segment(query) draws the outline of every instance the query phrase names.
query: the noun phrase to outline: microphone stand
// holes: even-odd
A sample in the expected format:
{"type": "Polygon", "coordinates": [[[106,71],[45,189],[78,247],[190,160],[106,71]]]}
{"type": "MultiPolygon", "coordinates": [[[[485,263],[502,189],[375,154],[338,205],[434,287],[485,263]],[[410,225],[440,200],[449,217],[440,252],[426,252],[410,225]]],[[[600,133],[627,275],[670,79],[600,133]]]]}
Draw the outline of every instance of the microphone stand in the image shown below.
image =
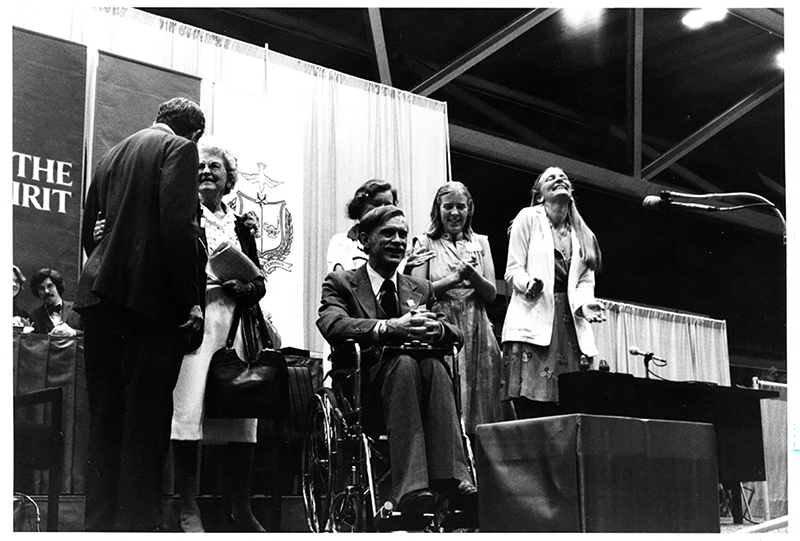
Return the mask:
{"type": "Polygon", "coordinates": [[[713,193],[709,194],[690,194],[667,191],[662,191],[661,195],[667,195],[670,201],[674,197],[679,198],[700,200],[709,199],[748,198],[758,201],[758,203],[723,207],[711,207],[706,210],[725,211],[730,211],[761,206],[766,206],[772,209],[781,222],[783,231],[784,245],[786,245],[787,239],[787,231],[785,218],[775,204],[763,197],[757,194],[746,192],[713,193]]]}
{"type": "Polygon", "coordinates": [[[654,357],[654,352],[644,353],[644,365],[646,374],[645,377],[646,379],[650,379],[650,373],[649,364],[653,357],[654,357]]]}

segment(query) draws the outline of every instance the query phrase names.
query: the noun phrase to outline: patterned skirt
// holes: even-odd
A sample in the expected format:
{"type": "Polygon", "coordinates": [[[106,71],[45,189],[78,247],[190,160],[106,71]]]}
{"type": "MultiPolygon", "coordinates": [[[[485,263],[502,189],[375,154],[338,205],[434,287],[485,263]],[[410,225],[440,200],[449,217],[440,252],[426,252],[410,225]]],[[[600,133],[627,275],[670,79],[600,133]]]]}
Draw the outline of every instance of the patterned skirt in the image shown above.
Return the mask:
{"type": "Polygon", "coordinates": [[[570,310],[566,293],[555,293],[555,308],[553,330],[550,346],[542,346],[521,342],[503,342],[503,368],[501,386],[501,395],[503,400],[522,397],[537,401],[558,402],[558,375],[579,370],[580,352],[574,322],[570,310]]]}
{"type": "Polygon", "coordinates": [[[483,304],[473,299],[455,300],[446,299],[438,303],[433,309],[446,313],[451,322],[464,333],[464,344],[458,355],[460,380],[462,412],[467,434],[474,434],[477,424],[490,423],[504,420],[500,399],[501,353],[490,322],[483,304]]]}

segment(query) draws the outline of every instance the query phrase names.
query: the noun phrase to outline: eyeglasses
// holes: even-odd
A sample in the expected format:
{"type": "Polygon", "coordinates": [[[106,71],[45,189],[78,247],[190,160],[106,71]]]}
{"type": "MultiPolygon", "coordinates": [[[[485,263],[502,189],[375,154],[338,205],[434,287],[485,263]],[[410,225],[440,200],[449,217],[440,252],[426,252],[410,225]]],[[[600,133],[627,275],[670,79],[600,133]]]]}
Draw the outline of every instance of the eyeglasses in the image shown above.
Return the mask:
{"type": "Polygon", "coordinates": [[[224,170],[224,165],[219,162],[211,162],[207,164],[200,161],[198,169],[200,173],[207,167],[212,172],[216,173],[224,170]]]}

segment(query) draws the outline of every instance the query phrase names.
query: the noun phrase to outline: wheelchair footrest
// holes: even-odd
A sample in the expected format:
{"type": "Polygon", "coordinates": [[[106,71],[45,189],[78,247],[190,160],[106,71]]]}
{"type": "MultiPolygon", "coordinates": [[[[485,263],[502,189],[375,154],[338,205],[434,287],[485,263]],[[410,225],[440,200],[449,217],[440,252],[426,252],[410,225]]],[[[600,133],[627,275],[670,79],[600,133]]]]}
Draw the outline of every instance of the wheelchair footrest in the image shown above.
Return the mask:
{"type": "Polygon", "coordinates": [[[418,515],[404,516],[402,512],[392,510],[391,505],[384,506],[376,517],[375,528],[378,532],[405,531],[440,532],[475,529],[477,517],[460,510],[449,510],[446,502],[442,502],[437,508],[435,512],[418,515]]]}
{"type": "Polygon", "coordinates": [[[403,516],[402,512],[392,511],[381,515],[376,522],[376,531],[381,532],[406,531],[418,532],[427,531],[440,531],[441,518],[435,514],[430,513],[414,516],[403,516]]]}
{"type": "Polygon", "coordinates": [[[464,512],[463,510],[454,510],[447,515],[442,523],[442,529],[446,532],[452,532],[458,530],[476,530],[477,528],[478,517],[473,514],[464,512]]]}

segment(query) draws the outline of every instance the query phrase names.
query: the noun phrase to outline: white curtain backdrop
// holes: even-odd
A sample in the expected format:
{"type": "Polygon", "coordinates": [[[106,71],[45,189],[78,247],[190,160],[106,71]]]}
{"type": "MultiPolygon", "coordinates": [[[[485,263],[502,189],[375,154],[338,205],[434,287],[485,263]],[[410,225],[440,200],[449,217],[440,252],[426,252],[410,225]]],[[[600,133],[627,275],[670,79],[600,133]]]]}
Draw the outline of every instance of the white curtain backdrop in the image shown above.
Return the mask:
{"type": "MultiPolygon", "coordinates": [[[[302,85],[292,86],[295,93],[300,87],[309,93],[301,98],[308,108],[310,127],[306,133],[304,185],[308,190],[305,194],[304,213],[309,233],[306,237],[306,272],[305,305],[315,309],[319,302],[320,286],[325,273],[328,241],[333,234],[347,230],[353,223],[346,218],[345,207],[357,188],[368,179],[381,178],[392,183],[398,190],[399,206],[405,210],[412,234],[423,231],[427,227],[430,206],[438,186],[449,180],[449,148],[445,104],[308,64],[270,52],[270,94],[273,90],[272,75],[282,69],[293,69],[305,75],[302,85]]],[[[314,325],[314,315],[306,319],[309,335],[317,338],[316,344],[321,347],[323,342],[314,325]]]]}
{"type": "Polygon", "coordinates": [[[730,386],[730,379],[726,321],[673,312],[607,300],[602,300],[607,308],[608,321],[592,326],[599,353],[596,362],[600,359],[606,359],[612,371],[627,373],[643,378],[646,374],[642,356],[630,355],[630,348],[635,347],[644,352],[652,352],[668,361],[666,366],[657,366],[651,362],[650,369],[656,376],[675,381],[704,381],[730,386]]]}
{"type": "MultiPolygon", "coordinates": [[[[754,498],[751,504],[751,510],[754,516],[769,520],[788,515],[788,458],[787,454],[788,434],[788,384],[759,380],[755,377],[752,386],[756,389],[779,392],[779,397],[761,401],[761,408],[766,480],[762,482],[752,482],[745,484],[754,491],[754,498]]],[[[792,450],[796,449],[793,434],[792,450]]]]}
{"type": "MultiPolygon", "coordinates": [[[[262,237],[262,247],[267,253],[278,248],[268,245],[287,233],[286,217],[292,222],[291,250],[267,268],[267,295],[263,302],[283,336],[285,345],[321,352],[324,344],[315,323],[328,240],[334,234],[352,226],[345,214],[345,206],[359,185],[370,178],[382,178],[397,186],[401,207],[406,211],[412,235],[425,230],[435,189],[450,178],[449,149],[446,104],[293,59],[277,53],[130,8],[49,7],[45,9],[18,4],[11,8],[12,25],[87,45],[89,76],[87,134],[92,135],[93,73],[98,50],[203,78],[201,105],[207,115],[207,135],[236,154],[241,172],[258,176],[260,181],[247,182],[241,177],[230,199],[240,204],[256,204],[273,223],[265,223],[277,237],[262,237]]],[[[88,156],[87,167],[100,157],[88,156]]]]}

